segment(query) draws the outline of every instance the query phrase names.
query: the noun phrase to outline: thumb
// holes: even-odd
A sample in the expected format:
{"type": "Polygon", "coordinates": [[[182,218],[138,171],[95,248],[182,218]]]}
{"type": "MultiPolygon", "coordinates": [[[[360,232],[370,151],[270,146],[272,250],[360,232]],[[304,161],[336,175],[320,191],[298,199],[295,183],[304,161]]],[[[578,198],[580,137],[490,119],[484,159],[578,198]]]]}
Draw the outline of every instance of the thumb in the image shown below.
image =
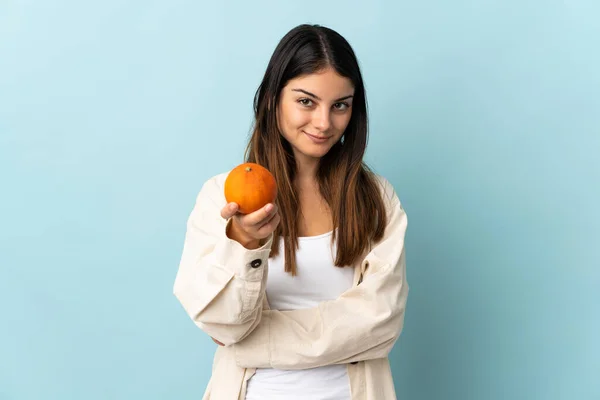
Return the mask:
{"type": "Polygon", "coordinates": [[[221,217],[225,219],[228,219],[234,216],[237,212],[239,210],[239,206],[235,203],[231,203],[227,204],[221,211],[221,217]]]}

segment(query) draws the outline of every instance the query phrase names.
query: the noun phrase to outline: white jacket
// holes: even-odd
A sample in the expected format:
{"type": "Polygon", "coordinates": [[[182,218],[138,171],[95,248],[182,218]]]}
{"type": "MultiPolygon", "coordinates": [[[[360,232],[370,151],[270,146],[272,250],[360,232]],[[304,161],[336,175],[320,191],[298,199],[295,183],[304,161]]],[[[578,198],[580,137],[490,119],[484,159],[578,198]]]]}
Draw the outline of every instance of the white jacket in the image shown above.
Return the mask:
{"type": "Polygon", "coordinates": [[[225,235],[227,222],[219,215],[226,202],[224,195],[224,182],[228,173],[223,173],[210,179],[203,185],[187,223],[187,229],[182,256],[174,285],[174,294],[197,326],[209,335],[225,345],[217,348],[213,362],[211,378],[202,399],[219,400],[244,400],[247,382],[257,368],[304,369],[333,364],[347,364],[353,400],[391,400],[396,399],[388,355],[402,331],[409,288],[406,280],[405,239],[407,216],[393,188],[385,178],[378,176],[388,213],[388,223],[383,239],[377,243],[372,243],[369,251],[354,266],[354,286],[332,301],[326,301],[313,308],[287,311],[270,310],[265,293],[272,237],[259,249],[249,250],[225,235]]]}

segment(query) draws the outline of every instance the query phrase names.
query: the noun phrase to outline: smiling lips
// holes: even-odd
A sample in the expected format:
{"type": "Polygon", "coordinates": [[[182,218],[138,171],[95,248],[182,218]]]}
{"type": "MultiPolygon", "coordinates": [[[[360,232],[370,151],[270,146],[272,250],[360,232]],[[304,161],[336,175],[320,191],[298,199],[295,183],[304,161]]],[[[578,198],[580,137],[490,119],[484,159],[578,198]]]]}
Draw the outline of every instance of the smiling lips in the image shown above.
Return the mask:
{"type": "Polygon", "coordinates": [[[308,133],[303,131],[304,134],[315,143],[323,143],[327,141],[330,137],[324,137],[312,135],[308,133]]]}

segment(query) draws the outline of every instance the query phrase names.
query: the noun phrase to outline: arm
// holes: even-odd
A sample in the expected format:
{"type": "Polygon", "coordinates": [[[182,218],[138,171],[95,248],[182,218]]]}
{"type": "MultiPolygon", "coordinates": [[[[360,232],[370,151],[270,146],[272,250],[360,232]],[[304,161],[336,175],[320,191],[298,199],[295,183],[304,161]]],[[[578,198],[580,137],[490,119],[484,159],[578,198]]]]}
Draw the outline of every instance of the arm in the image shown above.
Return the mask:
{"type": "Polygon", "coordinates": [[[347,291],[336,300],[324,302],[313,308],[287,311],[264,310],[260,325],[243,341],[235,344],[236,360],[239,367],[294,369],[304,369],[333,364],[338,364],[386,357],[402,331],[408,292],[404,242],[407,225],[407,217],[393,190],[389,190],[390,194],[386,198],[389,220],[384,238],[368,253],[363,262],[368,267],[363,282],[347,291]]]}
{"type": "Polygon", "coordinates": [[[210,336],[226,345],[235,343],[243,339],[257,326],[261,319],[262,301],[264,294],[267,274],[266,270],[273,236],[269,236],[262,246],[254,250],[247,249],[236,241],[229,238],[226,232],[229,221],[221,217],[220,210],[226,203],[219,177],[206,181],[197,197],[196,202],[187,222],[187,229],[181,258],[173,289],[174,294],[194,323],[210,336]]]}

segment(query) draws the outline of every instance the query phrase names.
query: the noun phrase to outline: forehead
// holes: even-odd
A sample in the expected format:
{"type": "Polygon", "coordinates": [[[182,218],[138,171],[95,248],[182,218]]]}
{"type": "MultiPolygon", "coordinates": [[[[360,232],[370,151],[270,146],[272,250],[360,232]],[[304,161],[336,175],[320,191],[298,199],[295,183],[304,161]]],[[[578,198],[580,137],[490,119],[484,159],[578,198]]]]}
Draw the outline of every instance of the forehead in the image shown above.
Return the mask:
{"type": "Polygon", "coordinates": [[[354,94],[354,87],[350,79],[339,75],[334,69],[328,68],[325,70],[310,74],[297,77],[289,81],[285,88],[286,91],[291,91],[294,89],[302,89],[312,93],[325,100],[330,100],[354,94]]]}

